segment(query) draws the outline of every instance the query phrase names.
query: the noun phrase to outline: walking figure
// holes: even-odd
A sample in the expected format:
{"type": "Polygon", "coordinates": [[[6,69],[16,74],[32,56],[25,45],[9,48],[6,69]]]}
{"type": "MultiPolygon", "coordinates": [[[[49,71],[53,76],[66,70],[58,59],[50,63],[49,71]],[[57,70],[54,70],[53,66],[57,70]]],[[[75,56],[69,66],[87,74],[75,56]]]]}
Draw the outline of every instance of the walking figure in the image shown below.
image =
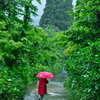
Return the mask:
{"type": "Polygon", "coordinates": [[[46,83],[47,85],[48,81],[46,78],[41,78],[39,81],[39,85],[38,89],[39,99],[37,100],[43,100],[43,97],[46,93],[47,95],[47,88],[46,83]]]}

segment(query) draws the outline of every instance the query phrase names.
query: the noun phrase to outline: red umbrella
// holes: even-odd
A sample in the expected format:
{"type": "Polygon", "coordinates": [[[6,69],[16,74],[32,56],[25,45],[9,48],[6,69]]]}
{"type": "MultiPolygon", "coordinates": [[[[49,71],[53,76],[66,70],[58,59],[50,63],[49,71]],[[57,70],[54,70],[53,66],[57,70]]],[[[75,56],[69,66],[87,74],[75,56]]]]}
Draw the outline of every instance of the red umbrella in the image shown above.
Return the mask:
{"type": "Polygon", "coordinates": [[[55,79],[56,78],[52,73],[48,72],[41,72],[37,74],[36,77],[45,78],[51,79],[55,79]]]}

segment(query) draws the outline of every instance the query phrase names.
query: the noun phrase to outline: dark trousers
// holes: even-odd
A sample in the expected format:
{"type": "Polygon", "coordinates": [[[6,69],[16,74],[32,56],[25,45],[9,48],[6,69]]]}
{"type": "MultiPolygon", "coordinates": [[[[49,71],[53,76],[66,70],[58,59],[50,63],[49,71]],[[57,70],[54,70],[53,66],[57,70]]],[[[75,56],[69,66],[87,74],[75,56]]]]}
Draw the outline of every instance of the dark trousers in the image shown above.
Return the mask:
{"type": "Polygon", "coordinates": [[[38,100],[43,100],[43,96],[45,95],[40,95],[38,100]]]}

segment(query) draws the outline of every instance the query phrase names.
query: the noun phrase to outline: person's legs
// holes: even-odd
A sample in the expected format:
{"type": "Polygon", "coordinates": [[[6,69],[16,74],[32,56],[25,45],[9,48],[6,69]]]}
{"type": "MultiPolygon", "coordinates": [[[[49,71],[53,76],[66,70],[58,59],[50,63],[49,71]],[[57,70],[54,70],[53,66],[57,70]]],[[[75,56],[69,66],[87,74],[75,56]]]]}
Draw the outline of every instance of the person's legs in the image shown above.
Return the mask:
{"type": "Polygon", "coordinates": [[[40,100],[40,96],[39,94],[38,100],[40,100]]]}
{"type": "Polygon", "coordinates": [[[42,100],[43,99],[43,95],[40,95],[40,100],[42,100]]]}
{"type": "Polygon", "coordinates": [[[43,95],[40,95],[38,100],[42,100],[43,99],[43,95]]]}

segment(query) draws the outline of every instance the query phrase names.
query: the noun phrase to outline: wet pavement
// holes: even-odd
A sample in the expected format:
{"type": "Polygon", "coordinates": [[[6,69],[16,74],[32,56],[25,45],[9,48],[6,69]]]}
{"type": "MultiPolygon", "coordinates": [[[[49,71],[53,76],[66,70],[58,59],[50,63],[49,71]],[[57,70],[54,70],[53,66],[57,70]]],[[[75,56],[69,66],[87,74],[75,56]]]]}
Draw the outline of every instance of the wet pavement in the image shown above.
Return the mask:
{"type": "MultiPolygon", "coordinates": [[[[66,94],[66,89],[64,87],[64,81],[60,81],[60,82],[55,80],[51,81],[53,80],[49,80],[49,84],[47,84],[47,88],[48,94],[44,95],[44,96],[43,100],[69,100],[68,97],[67,92],[66,94]]],[[[26,94],[24,100],[38,100],[38,93],[37,95],[38,89],[38,85],[34,86],[36,87],[31,88],[31,90],[29,94],[26,94]]]]}

